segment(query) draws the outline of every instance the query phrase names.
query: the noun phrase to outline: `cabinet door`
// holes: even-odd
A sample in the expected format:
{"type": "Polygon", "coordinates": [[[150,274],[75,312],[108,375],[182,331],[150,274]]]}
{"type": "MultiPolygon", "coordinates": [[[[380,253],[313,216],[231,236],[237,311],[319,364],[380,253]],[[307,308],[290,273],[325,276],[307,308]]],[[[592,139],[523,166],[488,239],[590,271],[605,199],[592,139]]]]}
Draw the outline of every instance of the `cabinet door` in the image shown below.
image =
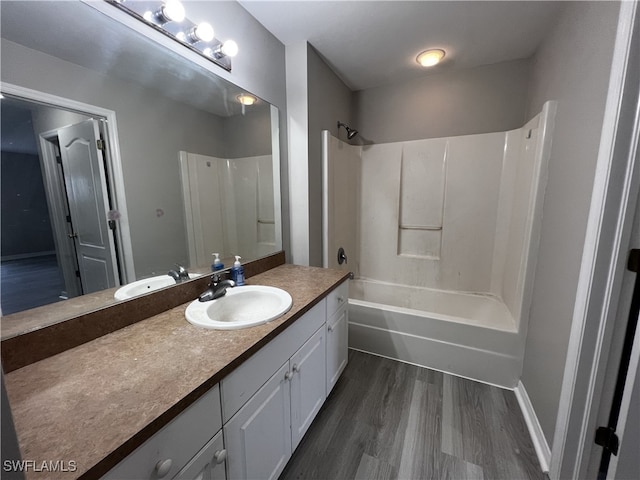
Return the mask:
{"type": "Polygon", "coordinates": [[[284,468],[291,455],[290,390],[290,377],[288,360],[224,426],[224,436],[228,454],[227,459],[228,479],[276,479],[284,468]]]}
{"type": "Polygon", "coordinates": [[[226,480],[226,475],[225,463],[226,453],[224,447],[222,431],[219,431],[203,448],[176,476],[173,480],[226,480]]]}
{"type": "Polygon", "coordinates": [[[326,387],[327,395],[330,393],[347,364],[348,358],[348,308],[346,304],[330,319],[327,322],[327,356],[326,363],[327,367],[326,374],[326,387]]]}
{"type": "Polygon", "coordinates": [[[325,327],[323,326],[291,357],[290,362],[292,374],[291,385],[291,426],[292,448],[295,449],[323,404],[326,397],[326,387],[325,382],[326,374],[325,327]]]}

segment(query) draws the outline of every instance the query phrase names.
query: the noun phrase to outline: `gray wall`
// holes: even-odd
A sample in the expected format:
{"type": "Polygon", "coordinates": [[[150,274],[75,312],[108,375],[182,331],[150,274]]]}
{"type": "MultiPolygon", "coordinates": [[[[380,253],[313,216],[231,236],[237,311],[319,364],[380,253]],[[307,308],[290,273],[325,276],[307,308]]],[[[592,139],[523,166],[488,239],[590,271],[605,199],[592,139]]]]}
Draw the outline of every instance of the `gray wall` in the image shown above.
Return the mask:
{"type": "Polygon", "coordinates": [[[383,143],[503,131],[521,127],[525,123],[526,103],[530,70],[530,60],[518,60],[469,69],[427,74],[422,77],[405,82],[358,91],[355,95],[356,107],[356,121],[354,127],[360,131],[362,139],[374,143],[383,143]]]}
{"type": "Polygon", "coordinates": [[[0,187],[1,197],[1,244],[0,249],[3,260],[15,256],[27,256],[55,252],[55,247],[39,159],[37,155],[1,151],[0,187]]]}
{"type": "Polygon", "coordinates": [[[250,106],[246,107],[247,111],[245,115],[236,115],[224,118],[225,158],[236,158],[267,155],[272,154],[271,116],[269,105],[263,103],[257,110],[251,110],[255,107],[250,106]]]}
{"type": "MultiPolygon", "coordinates": [[[[334,136],[338,136],[337,124],[338,120],[351,125],[353,117],[352,111],[353,93],[338,77],[323,60],[313,47],[308,44],[307,57],[308,81],[308,156],[309,168],[308,172],[309,184],[309,264],[313,266],[322,266],[322,151],[321,134],[322,130],[329,130],[334,136]]],[[[341,139],[346,140],[345,130],[341,129],[341,139]]]]}
{"type": "Polygon", "coordinates": [[[548,443],[552,443],[564,370],[593,181],[603,119],[619,5],[613,2],[573,2],[567,4],[555,27],[542,44],[534,58],[528,113],[532,114],[539,111],[545,100],[557,100],[558,106],[549,165],[549,176],[544,203],[540,242],[525,351],[522,379],[548,443]]]}

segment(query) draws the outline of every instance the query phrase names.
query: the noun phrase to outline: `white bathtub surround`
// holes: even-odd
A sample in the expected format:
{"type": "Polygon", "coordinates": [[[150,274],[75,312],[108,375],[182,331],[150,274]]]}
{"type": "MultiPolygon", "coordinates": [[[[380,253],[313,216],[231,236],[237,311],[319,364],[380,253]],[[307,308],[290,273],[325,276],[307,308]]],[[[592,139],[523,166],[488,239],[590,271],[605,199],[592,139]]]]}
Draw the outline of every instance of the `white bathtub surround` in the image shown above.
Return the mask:
{"type": "Polygon", "coordinates": [[[185,209],[186,227],[189,251],[189,268],[205,267],[213,262],[212,252],[218,252],[223,259],[239,254],[247,258],[259,258],[274,250],[276,243],[276,233],[279,227],[275,214],[274,198],[273,155],[267,155],[227,159],[184,152],[180,152],[180,168],[185,209]]]}
{"type": "Polygon", "coordinates": [[[539,235],[541,207],[546,179],[546,168],[555,104],[547,101],[542,112],[520,129],[504,132],[353,147],[325,134],[325,266],[336,267],[336,250],[344,246],[349,260],[348,268],[365,282],[354,282],[350,314],[352,347],[514,389],[520,377],[529,300],[539,235]]]}

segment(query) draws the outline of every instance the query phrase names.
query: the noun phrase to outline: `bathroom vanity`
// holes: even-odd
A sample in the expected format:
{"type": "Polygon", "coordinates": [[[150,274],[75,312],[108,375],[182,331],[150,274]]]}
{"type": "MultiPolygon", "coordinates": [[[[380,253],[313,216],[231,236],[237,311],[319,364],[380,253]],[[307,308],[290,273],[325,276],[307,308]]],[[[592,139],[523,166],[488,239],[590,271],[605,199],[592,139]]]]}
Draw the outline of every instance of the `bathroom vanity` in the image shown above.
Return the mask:
{"type": "Polygon", "coordinates": [[[184,318],[186,303],[5,375],[5,379],[23,460],[73,462],[75,472],[28,471],[26,478],[103,478],[108,479],[141,478],[277,478],[338,379],[347,362],[347,324],[348,272],[283,264],[249,278],[248,284],[274,286],[290,292],[294,302],[289,312],[268,324],[240,330],[207,330],[190,325],[184,318]]]}

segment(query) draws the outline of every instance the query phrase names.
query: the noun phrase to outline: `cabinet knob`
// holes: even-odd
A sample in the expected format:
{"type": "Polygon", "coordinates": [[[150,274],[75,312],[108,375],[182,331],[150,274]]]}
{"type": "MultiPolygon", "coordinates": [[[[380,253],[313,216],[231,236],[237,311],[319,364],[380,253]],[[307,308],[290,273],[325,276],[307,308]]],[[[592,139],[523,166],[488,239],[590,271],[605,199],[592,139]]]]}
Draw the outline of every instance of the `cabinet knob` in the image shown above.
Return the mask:
{"type": "Polygon", "coordinates": [[[227,453],[226,449],[221,449],[223,450],[219,450],[214,453],[214,458],[216,463],[219,464],[223,463],[226,459],[227,457],[227,453]]]}
{"type": "Polygon", "coordinates": [[[286,372],[284,378],[287,381],[291,380],[291,379],[293,375],[291,372],[286,372]]]}
{"type": "Polygon", "coordinates": [[[158,461],[155,467],[156,473],[158,478],[162,478],[168,474],[171,469],[172,465],[172,460],[170,459],[164,459],[166,460],[162,460],[158,461]]]}
{"type": "Polygon", "coordinates": [[[328,330],[329,332],[333,332],[335,328],[335,326],[334,325],[330,325],[329,327],[328,325],[328,330]]]}
{"type": "Polygon", "coordinates": [[[342,296],[338,296],[337,299],[339,303],[343,303],[344,301],[344,297],[342,296]]]}
{"type": "Polygon", "coordinates": [[[294,364],[292,368],[293,372],[298,372],[300,371],[300,367],[296,364],[294,364]]]}

